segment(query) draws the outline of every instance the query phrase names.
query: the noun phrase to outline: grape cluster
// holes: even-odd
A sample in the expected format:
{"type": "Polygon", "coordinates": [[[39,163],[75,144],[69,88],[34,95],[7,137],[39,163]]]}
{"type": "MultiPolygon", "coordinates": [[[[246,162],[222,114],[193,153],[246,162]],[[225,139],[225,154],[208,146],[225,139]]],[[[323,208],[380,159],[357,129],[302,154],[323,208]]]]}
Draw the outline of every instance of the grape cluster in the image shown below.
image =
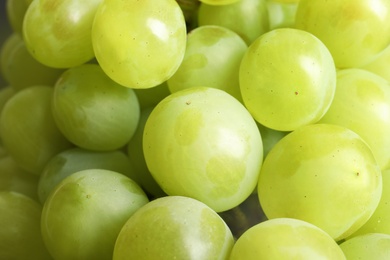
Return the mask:
{"type": "Polygon", "coordinates": [[[269,259],[390,259],[390,0],[182,0],[5,0],[4,10],[10,30],[2,30],[0,57],[0,259],[197,259],[228,259],[232,260],[269,259]]]}

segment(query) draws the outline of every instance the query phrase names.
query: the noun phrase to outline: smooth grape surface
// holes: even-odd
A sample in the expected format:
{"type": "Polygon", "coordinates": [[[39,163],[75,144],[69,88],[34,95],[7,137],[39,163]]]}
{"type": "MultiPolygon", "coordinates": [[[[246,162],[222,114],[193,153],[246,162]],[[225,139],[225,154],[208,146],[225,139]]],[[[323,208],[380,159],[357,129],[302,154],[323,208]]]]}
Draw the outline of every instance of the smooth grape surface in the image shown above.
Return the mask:
{"type": "Polygon", "coordinates": [[[344,253],[348,260],[358,260],[362,259],[377,260],[383,260],[390,259],[390,234],[371,233],[352,238],[342,243],[340,247],[344,253]]]}

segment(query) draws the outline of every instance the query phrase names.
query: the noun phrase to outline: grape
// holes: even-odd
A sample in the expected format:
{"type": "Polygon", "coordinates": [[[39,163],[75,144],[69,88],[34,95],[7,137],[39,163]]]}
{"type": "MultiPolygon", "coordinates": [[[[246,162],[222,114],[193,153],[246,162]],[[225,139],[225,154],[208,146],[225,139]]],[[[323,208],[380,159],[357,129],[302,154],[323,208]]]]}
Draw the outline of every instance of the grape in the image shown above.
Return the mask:
{"type": "Polygon", "coordinates": [[[124,1],[118,0],[105,0],[100,6],[96,14],[92,29],[92,42],[96,58],[107,75],[115,81],[124,86],[137,89],[150,88],[159,85],[172,76],[179,66],[184,56],[186,41],[186,23],[180,6],[173,0],[145,0],[141,1],[133,0],[124,1]]]}
{"type": "Polygon", "coordinates": [[[8,100],[15,94],[15,90],[10,86],[8,86],[6,87],[0,88],[0,114],[3,109],[3,108],[8,100]]]}
{"type": "Polygon", "coordinates": [[[201,26],[195,29],[188,35],[186,52],[183,61],[178,69],[172,77],[167,81],[169,89],[172,93],[188,88],[201,86],[206,87],[210,87],[224,90],[239,100],[242,100],[239,86],[238,71],[242,57],[247,49],[245,42],[234,32],[224,27],[211,25],[201,26]]]}
{"type": "Polygon", "coordinates": [[[239,1],[242,1],[240,0],[200,0],[200,2],[205,3],[211,5],[227,5],[235,3],[239,1]]]}
{"type": "Polygon", "coordinates": [[[87,1],[73,0],[61,1],[63,0],[34,0],[29,6],[25,15],[23,25],[23,36],[27,48],[33,57],[34,57],[40,62],[48,66],[58,68],[68,68],[80,65],[88,61],[94,57],[91,36],[91,28],[95,15],[96,11],[102,0],[91,0],[87,1]]]}
{"type": "Polygon", "coordinates": [[[390,65],[390,43],[386,48],[385,50],[375,57],[375,59],[361,67],[364,69],[372,72],[376,74],[377,74],[385,79],[390,82],[390,69],[389,71],[390,65]]]}
{"type": "Polygon", "coordinates": [[[0,227],[0,259],[23,259],[40,260],[51,259],[51,258],[43,242],[40,230],[40,220],[42,208],[39,203],[24,195],[13,191],[0,191],[0,227]]]}
{"type": "Polygon", "coordinates": [[[288,132],[276,131],[278,130],[271,129],[262,125],[258,123],[257,124],[257,125],[261,134],[263,145],[264,152],[263,153],[264,158],[265,158],[274,145],[285,136],[288,132]]]}
{"type": "Polygon", "coordinates": [[[340,247],[344,253],[348,260],[370,259],[371,260],[383,260],[390,259],[390,234],[371,233],[355,237],[348,240],[340,244],[340,247]]]}
{"type": "Polygon", "coordinates": [[[198,26],[198,21],[197,16],[199,7],[201,2],[198,0],[176,0],[180,7],[183,13],[186,22],[187,30],[188,31],[192,30],[198,26]]]}
{"type": "Polygon", "coordinates": [[[42,64],[35,59],[28,51],[23,40],[19,34],[15,33],[9,36],[9,42],[7,41],[1,51],[2,70],[5,78],[12,87],[17,91],[33,85],[46,85],[50,86],[54,85],[56,81],[63,71],[64,70],[49,67],[42,64]]]}
{"type": "Polygon", "coordinates": [[[389,82],[373,73],[364,70],[352,68],[337,71],[337,85],[334,99],[330,107],[324,116],[319,122],[324,123],[335,124],[347,127],[361,136],[368,144],[371,148],[375,156],[378,163],[382,169],[390,168],[390,122],[389,118],[390,112],[390,86],[389,82]]]}
{"type": "Polygon", "coordinates": [[[146,122],[148,118],[154,107],[149,107],[142,110],[140,120],[136,131],[134,135],[128,144],[127,148],[127,152],[129,159],[133,166],[135,175],[134,180],[138,182],[142,188],[154,197],[161,197],[166,195],[165,193],[157,183],[151,174],[146,164],[143,149],[143,135],[146,122]]]}
{"type": "Polygon", "coordinates": [[[198,20],[199,26],[210,25],[217,25],[225,27],[235,32],[242,37],[243,40],[249,45],[257,38],[269,30],[269,18],[266,0],[240,0],[232,4],[226,5],[210,5],[205,3],[201,3],[198,13],[198,20]]]}
{"type": "Polygon", "coordinates": [[[133,90],[122,86],[111,80],[97,64],[85,64],[77,67],[71,68],[64,72],[55,85],[52,103],[52,107],[54,118],[61,132],[74,144],[82,148],[97,151],[106,151],[115,150],[125,146],[135,132],[139,119],[140,113],[139,102],[133,90]]]}
{"type": "Polygon", "coordinates": [[[301,219],[317,226],[325,231],[333,238],[338,241],[349,236],[362,226],[370,217],[378,205],[382,192],[382,178],[380,168],[375,159],[370,148],[362,138],[352,131],[341,126],[326,124],[315,124],[302,127],[285,136],[274,146],[265,159],[259,176],[258,189],[259,199],[265,214],[269,219],[285,217],[301,219]]]}
{"type": "Polygon", "coordinates": [[[342,251],[335,241],[324,231],[316,226],[304,221],[291,218],[276,218],[278,219],[267,220],[252,227],[245,232],[236,242],[233,248],[229,260],[243,259],[248,260],[263,259],[267,259],[271,260],[276,259],[330,259],[334,260],[339,259],[346,259],[342,251]]]}
{"type": "Polygon", "coordinates": [[[133,89],[135,92],[138,98],[140,105],[141,110],[150,107],[157,105],[163,98],[167,97],[170,93],[168,86],[166,81],[161,84],[155,87],[146,89],[133,89]]]}
{"type": "Polygon", "coordinates": [[[40,175],[45,165],[53,156],[62,151],[71,147],[70,143],[63,135],[57,127],[51,112],[50,105],[53,93],[53,88],[48,86],[31,86],[20,91],[15,94],[9,99],[4,107],[0,116],[0,134],[5,148],[21,168],[36,175],[40,175]]]}
{"type": "Polygon", "coordinates": [[[389,45],[390,41],[390,1],[384,0],[351,0],[335,1],[319,0],[315,1],[309,0],[300,0],[296,15],[296,28],[307,31],[315,35],[325,44],[332,54],[337,68],[348,68],[361,66],[371,61],[379,53],[389,45]]]}
{"type": "Polygon", "coordinates": [[[12,157],[8,155],[3,156],[5,157],[0,157],[0,191],[12,191],[20,193],[29,197],[37,201],[38,201],[37,189],[39,180],[38,176],[36,176],[20,168],[12,157]]]}
{"type": "Polygon", "coordinates": [[[148,202],[146,195],[138,185],[132,180],[124,175],[108,170],[91,169],[80,171],[69,176],[62,181],[49,196],[44,205],[41,218],[42,236],[45,244],[54,259],[112,259],[112,257],[115,241],[122,227],[131,215],[148,202]]]}
{"type": "Polygon", "coordinates": [[[326,47],[312,34],[299,30],[287,28],[273,30],[260,36],[248,49],[242,60],[239,73],[241,93],[246,107],[256,120],[256,121],[269,128],[281,131],[291,131],[301,126],[317,122],[325,113],[331,104],[334,95],[336,84],[336,72],[332,57],[326,47]]]}
{"type": "Polygon", "coordinates": [[[206,205],[194,199],[178,196],[169,196],[154,200],[142,207],[129,218],[119,233],[115,246],[113,257],[114,260],[125,259],[159,259],[163,260],[168,259],[227,259],[234,242],[232,234],[224,221],[211,209],[206,205]]]}
{"type": "Polygon", "coordinates": [[[76,147],[63,151],[52,158],[46,165],[39,179],[39,184],[37,188],[39,199],[42,204],[44,203],[52,190],[66,177],[78,171],[90,169],[104,169],[114,171],[125,175],[134,180],[135,171],[126,154],[122,151],[98,152],[91,151],[76,147]]]}
{"type": "Polygon", "coordinates": [[[365,234],[370,233],[382,233],[390,235],[390,213],[389,215],[390,209],[390,169],[382,171],[383,189],[381,198],[379,203],[373,214],[370,218],[362,227],[352,234],[352,236],[356,236],[365,234]]]}
{"type": "Polygon", "coordinates": [[[270,30],[272,30],[278,28],[294,28],[295,26],[295,20],[296,12],[298,5],[298,1],[290,0],[283,1],[279,0],[267,0],[267,5],[269,16],[269,24],[270,30]]]}
{"type": "Polygon", "coordinates": [[[201,87],[194,87],[189,89],[179,91],[162,100],[154,109],[147,120],[144,131],[143,144],[144,155],[149,170],[160,187],[169,195],[178,195],[192,197],[206,204],[217,212],[221,212],[233,208],[245,200],[255,188],[262,162],[263,149],[260,133],[254,120],[242,104],[230,95],[220,89],[201,87]]]}
{"type": "Polygon", "coordinates": [[[6,0],[6,12],[8,20],[13,31],[14,32],[21,34],[23,25],[24,16],[26,12],[28,7],[32,1],[33,0],[6,0]]]}

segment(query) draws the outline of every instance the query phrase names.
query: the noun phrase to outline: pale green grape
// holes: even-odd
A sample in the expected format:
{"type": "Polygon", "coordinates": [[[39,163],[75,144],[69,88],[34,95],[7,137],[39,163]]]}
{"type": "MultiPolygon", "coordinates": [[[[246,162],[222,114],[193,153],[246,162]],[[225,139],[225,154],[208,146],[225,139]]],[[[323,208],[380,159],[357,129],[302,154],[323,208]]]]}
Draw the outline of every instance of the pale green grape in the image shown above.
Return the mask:
{"type": "Polygon", "coordinates": [[[377,74],[385,79],[390,82],[390,44],[388,46],[385,50],[375,57],[375,59],[368,63],[361,67],[364,69],[372,72],[377,74]]]}
{"type": "Polygon", "coordinates": [[[352,238],[342,243],[340,247],[344,253],[348,260],[385,260],[390,259],[390,234],[370,233],[352,238]]]}
{"type": "Polygon", "coordinates": [[[390,112],[390,85],[388,81],[373,73],[359,69],[346,69],[337,71],[337,84],[336,91],[333,102],[325,115],[319,122],[324,123],[335,124],[347,127],[361,136],[368,144],[371,148],[375,156],[378,163],[382,169],[390,168],[390,122],[389,118],[390,112]]]}
{"type": "Polygon", "coordinates": [[[0,118],[0,133],[4,146],[9,153],[20,167],[29,172],[40,175],[47,162],[55,155],[71,146],[70,142],[65,138],[58,128],[51,113],[50,105],[53,93],[53,88],[48,86],[31,86],[18,92],[11,97],[3,108],[0,118]]]}
{"type": "Polygon", "coordinates": [[[12,157],[8,155],[0,158],[0,191],[11,191],[18,192],[27,196],[38,202],[38,196],[37,192],[39,177],[28,172],[20,168],[12,157]]]}
{"type": "Polygon", "coordinates": [[[200,200],[218,212],[230,209],[240,204],[251,194],[256,185],[262,162],[263,148],[260,134],[255,122],[243,105],[232,96],[221,90],[213,88],[193,87],[170,95],[159,103],[154,109],[147,120],[144,131],[143,147],[146,163],[152,175],[162,189],[169,195],[178,195],[191,197],[200,200]]]}
{"type": "Polygon", "coordinates": [[[325,231],[337,241],[347,237],[360,228],[370,217],[378,205],[382,192],[382,177],[380,168],[375,159],[370,148],[362,138],[347,128],[335,125],[321,124],[315,124],[302,127],[285,136],[274,146],[265,159],[259,176],[258,189],[259,199],[265,214],[269,219],[285,217],[301,219],[317,226],[325,231]]]}
{"type": "Polygon", "coordinates": [[[98,151],[106,151],[115,150],[126,145],[131,138],[135,131],[139,120],[140,112],[139,103],[136,95],[132,89],[126,88],[118,84],[110,79],[97,64],[86,64],[69,69],[63,73],[55,85],[52,103],[52,109],[55,121],[62,132],[69,140],[78,146],[87,149],[98,151]]]}
{"type": "Polygon", "coordinates": [[[370,218],[362,227],[352,234],[352,236],[356,236],[369,233],[382,233],[390,235],[390,213],[389,215],[390,209],[390,169],[382,171],[383,189],[381,198],[379,203],[373,214],[370,218]]]}
{"type": "Polygon", "coordinates": [[[339,68],[359,67],[371,61],[379,53],[389,45],[390,41],[390,1],[386,0],[350,0],[336,1],[318,0],[314,1],[310,0],[300,0],[296,15],[295,27],[309,32],[315,35],[325,44],[332,54],[336,65],[339,68]]]}
{"type": "Polygon", "coordinates": [[[168,196],[151,201],[142,207],[130,217],[121,230],[116,242],[113,257],[114,260],[126,259],[138,259],[149,260],[159,259],[163,260],[178,259],[196,260],[205,259],[227,259],[234,242],[232,234],[226,224],[218,215],[218,214],[206,205],[194,199],[178,196],[168,196]]]}
{"type": "Polygon", "coordinates": [[[264,126],[259,123],[257,123],[257,125],[261,134],[263,145],[264,153],[263,151],[264,158],[265,158],[274,145],[280,140],[287,134],[290,132],[284,132],[272,129],[269,128],[264,126]]]}
{"type": "Polygon", "coordinates": [[[225,27],[235,32],[242,37],[245,42],[249,45],[257,38],[269,30],[269,19],[266,0],[241,0],[232,4],[226,5],[211,5],[204,3],[200,5],[198,13],[198,23],[200,26],[207,25],[217,25],[225,27]]]}
{"type": "Polygon", "coordinates": [[[138,98],[140,105],[141,110],[149,107],[157,105],[161,100],[170,94],[170,92],[166,81],[161,84],[155,87],[146,89],[133,89],[135,92],[138,98]]]}
{"type": "Polygon", "coordinates": [[[3,74],[10,85],[17,91],[33,85],[47,85],[51,86],[55,84],[56,81],[63,71],[62,69],[58,69],[46,66],[36,60],[28,51],[22,37],[18,34],[15,33],[9,36],[9,42],[6,43],[1,50],[1,65],[3,74]]]}
{"type": "Polygon", "coordinates": [[[172,76],[179,66],[184,56],[186,41],[186,25],[182,10],[175,0],[145,0],[141,1],[133,0],[105,0],[101,5],[96,14],[92,29],[92,42],[97,60],[107,75],[120,84],[132,88],[148,88],[156,86],[162,83],[172,76]]]}
{"type": "Polygon", "coordinates": [[[59,68],[68,68],[83,64],[93,58],[94,54],[91,37],[91,29],[96,11],[102,0],[90,0],[86,1],[74,0],[34,0],[29,6],[25,15],[23,23],[23,36],[27,48],[33,57],[47,66],[59,68]]]}
{"type": "Polygon", "coordinates": [[[267,220],[256,225],[247,230],[236,242],[233,248],[229,260],[255,260],[260,259],[264,260],[285,259],[291,259],[310,260],[317,259],[344,260],[346,259],[342,251],[335,241],[324,231],[316,226],[301,220],[290,218],[276,218],[278,219],[267,220]]]}
{"type": "Polygon", "coordinates": [[[225,91],[233,96],[242,102],[240,91],[238,74],[240,63],[244,54],[247,49],[245,42],[234,32],[224,27],[213,25],[205,25],[197,28],[190,32],[187,39],[187,46],[185,55],[183,61],[173,76],[167,81],[169,89],[172,93],[185,89],[198,86],[217,88],[225,91]]]}
{"type": "Polygon", "coordinates": [[[18,33],[21,34],[23,25],[24,16],[26,12],[28,7],[32,1],[33,0],[5,0],[6,2],[6,12],[8,20],[13,31],[18,33]]]}
{"type": "Polygon", "coordinates": [[[331,103],[334,95],[336,84],[336,71],[331,54],[323,44],[313,35],[304,31],[287,28],[273,30],[259,37],[248,49],[242,61],[239,73],[241,93],[246,107],[257,121],[268,128],[283,131],[290,131],[304,125],[315,123],[325,114],[331,103]]]}
{"type": "Polygon", "coordinates": [[[200,2],[205,3],[211,5],[227,5],[235,3],[239,1],[242,1],[240,0],[200,0],[200,2]]]}
{"type": "Polygon", "coordinates": [[[8,191],[0,191],[0,244],[0,259],[16,259],[14,260],[24,259],[39,260],[52,259],[49,254],[43,242],[40,229],[40,220],[42,209],[41,205],[39,203],[24,195],[16,192],[8,191]]]}
{"type": "Polygon", "coordinates": [[[296,12],[298,5],[298,1],[290,0],[283,1],[273,0],[267,0],[267,7],[269,15],[269,24],[270,30],[278,28],[294,28],[295,26],[295,18],[296,12]]]}
{"type": "Polygon", "coordinates": [[[112,171],[106,170],[91,169],[80,171],[69,176],[62,181],[51,194],[45,202],[42,213],[41,224],[42,236],[46,246],[54,259],[58,260],[81,259],[112,259],[113,252],[116,239],[122,227],[131,215],[148,202],[148,199],[142,189],[133,181],[124,175],[112,171]]]}
{"type": "Polygon", "coordinates": [[[143,149],[143,135],[146,122],[148,118],[154,107],[150,107],[142,110],[141,115],[137,129],[134,135],[128,144],[127,148],[127,152],[129,159],[133,166],[135,175],[134,180],[138,182],[142,188],[154,197],[160,197],[166,195],[165,193],[157,183],[151,174],[146,164],[143,149]]]}
{"type": "Polygon", "coordinates": [[[80,148],[71,148],[60,153],[53,157],[46,165],[39,179],[37,190],[40,202],[43,204],[46,200],[52,190],[66,177],[78,171],[90,169],[104,169],[114,171],[125,175],[136,181],[134,177],[135,175],[134,170],[126,154],[122,151],[98,152],[91,151],[80,148]]]}

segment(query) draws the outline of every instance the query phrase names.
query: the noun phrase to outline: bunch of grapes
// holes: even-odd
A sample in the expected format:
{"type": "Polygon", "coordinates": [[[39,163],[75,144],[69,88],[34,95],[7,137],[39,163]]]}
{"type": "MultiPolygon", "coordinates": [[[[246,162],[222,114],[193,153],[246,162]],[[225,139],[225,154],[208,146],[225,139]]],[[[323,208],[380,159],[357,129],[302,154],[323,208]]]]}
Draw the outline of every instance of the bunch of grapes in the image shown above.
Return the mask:
{"type": "Polygon", "coordinates": [[[4,32],[0,50],[0,148],[0,259],[197,259],[273,259],[390,259],[390,0],[99,0],[6,0],[3,9],[11,29],[4,32]]]}

